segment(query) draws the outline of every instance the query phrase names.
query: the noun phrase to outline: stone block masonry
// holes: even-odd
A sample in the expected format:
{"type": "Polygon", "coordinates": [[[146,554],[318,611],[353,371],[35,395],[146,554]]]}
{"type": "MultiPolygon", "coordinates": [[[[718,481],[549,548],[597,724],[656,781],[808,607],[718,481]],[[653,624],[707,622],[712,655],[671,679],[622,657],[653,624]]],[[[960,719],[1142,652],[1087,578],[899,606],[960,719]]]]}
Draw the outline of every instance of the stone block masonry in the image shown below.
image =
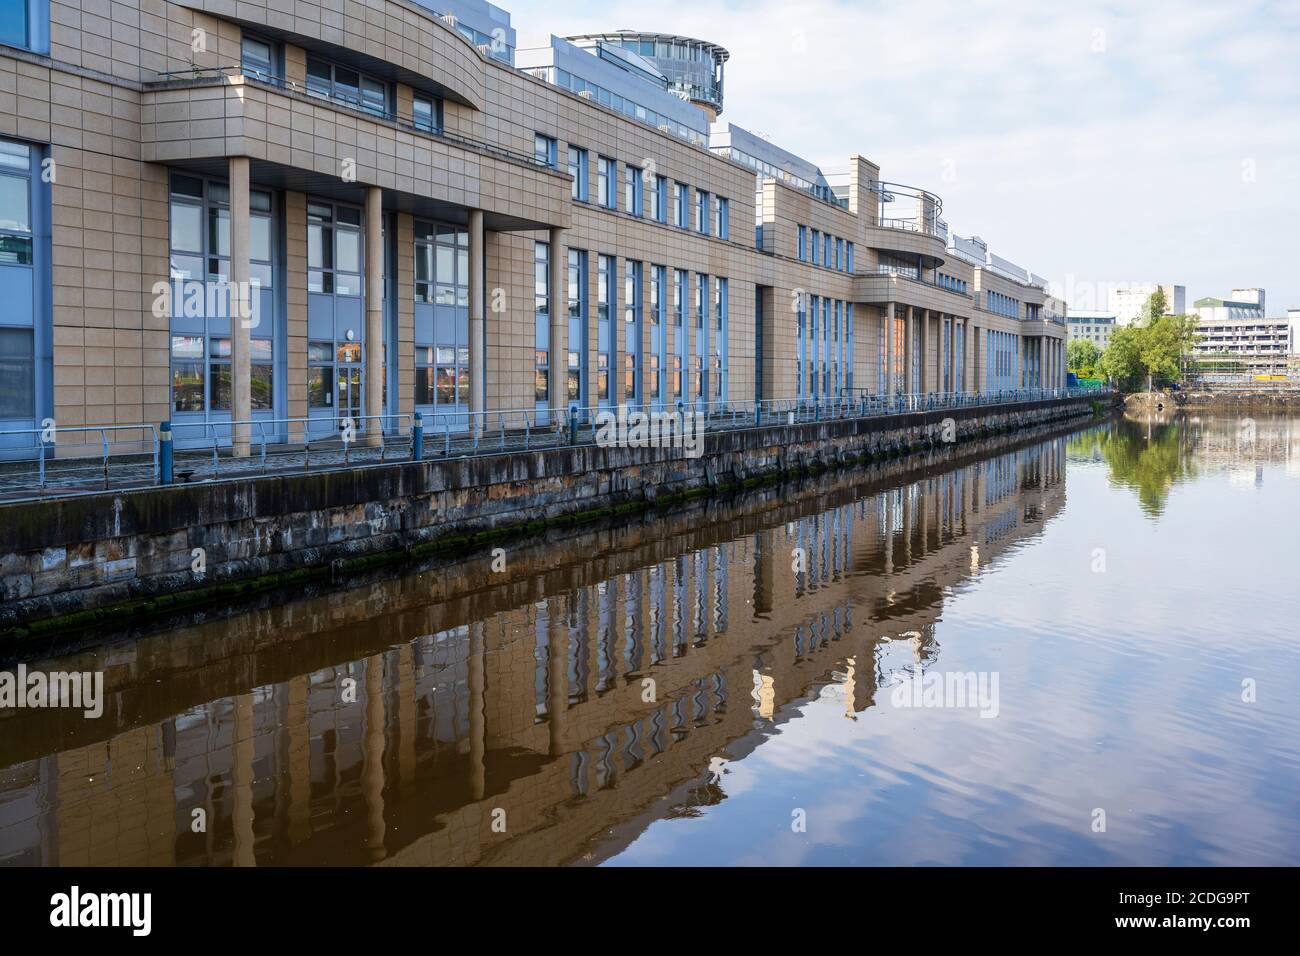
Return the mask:
{"type": "Polygon", "coordinates": [[[0,633],[19,640],[115,614],[147,614],[259,587],[482,540],[498,535],[646,507],[657,499],[699,494],[780,476],[890,458],[941,443],[944,430],[952,430],[958,442],[1086,415],[1090,408],[1086,397],[1000,406],[754,428],[706,434],[703,456],[689,460],[673,449],[579,446],[469,458],[398,463],[315,473],[260,477],[0,506],[0,633]]]}

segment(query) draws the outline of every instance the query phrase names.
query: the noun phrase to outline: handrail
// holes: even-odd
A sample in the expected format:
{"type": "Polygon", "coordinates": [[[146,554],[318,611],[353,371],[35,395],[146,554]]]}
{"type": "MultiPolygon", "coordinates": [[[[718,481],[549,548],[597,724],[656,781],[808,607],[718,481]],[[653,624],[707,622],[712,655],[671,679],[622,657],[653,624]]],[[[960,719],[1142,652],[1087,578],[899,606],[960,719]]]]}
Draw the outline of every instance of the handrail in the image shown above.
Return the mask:
{"type": "MultiPolygon", "coordinates": [[[[111,456],[111,443],[108,436],[108,432],[148,432],[155,482],[158,478],[159,436],[155,426],[148,423],[121,425],[67,426],[53,426],[46,428],[0,430],[0,437],[25,435],[33,438],[32,448],[39,448],[39,473],[38,486],[43,489],[46,485],[47,471],[47,451],[51,448],[57,448],[60,435],[70,433],[97,433],[100,439],[98,443],[101,448],[101,466],[104,488],[109,487],[109,463],[111,456]]],[[[3,453],[16,450],[21,451],[25,446],[6,447],[0,443],[0,462],[6,460],[3,453]]],[[[143,437],[128,443],[137,444],[143,441],[143,437]]]]}
{"type": "MultiPolygon", "coordinates": [[[[177,464],[210,459],[211,476],[199,481],[221,480],[237,474],[301,473],[315,469],[369,465],[408,458],[454,458],[566,445],[600,445],[604,416],[629,418],[638,413],[665,416],[692,416],[690,427],[702,433],[1015,403],[1056,398],[1105,396],[1111,389],[1109,387],[1014,388],[974,392],[898,392],[892,396],[857,388],[833,395],[787,399],[655,402],[597,406],[501,408],[477,412],[435,411],[374,416],[308,418],[265,418],[246,421],[170,422],[177,464]],[[246,457],[232,455],[236,428],[245,433],[251,454],[246,457]],[[350,420],[356,430],[343,429],[350,420]],[[405,455],[392,455],[396,447],[405,455]]],[[[94,484],[106,489],[111,485],[110,463],[122,461],[118,484],[123,487],[152,487],[172,479],[169,459],[166,478],[160,473],[158,428],[150,423],[70,427],[57,432],[98,434],[99,456],[59,459],[64,479],[79,478],[79,463],[93,462],[94,484]],[[144,461],[133,466],[111,434],[138,431],[149,447],[144,461]]],[[[0,442],[0,478],[5,478],[5,460],[39,461],[39,478],[35,487],[43,494],[50,486],[48,449],[56,445],[39,440],[43,429],[0,430],[0,436],[31,435],[30,458],[21,455],[29,446],[5,448],[0,442]]],[[[31,486],[10,481],[1,491],[20,492],[31,486]]],[[[61,485],[64,494],[86,489],[83,483],[61,485]]],[[[186,482],[195,473],[181,471],[186,482]]]]}

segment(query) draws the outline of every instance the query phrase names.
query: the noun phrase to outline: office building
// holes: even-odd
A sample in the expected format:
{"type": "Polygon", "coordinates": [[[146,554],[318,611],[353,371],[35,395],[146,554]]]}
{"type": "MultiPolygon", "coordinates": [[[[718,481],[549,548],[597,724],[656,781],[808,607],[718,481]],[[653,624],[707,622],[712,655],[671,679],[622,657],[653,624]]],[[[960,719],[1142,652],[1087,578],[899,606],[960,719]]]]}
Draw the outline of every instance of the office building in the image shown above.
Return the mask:
{"type": "Polygon", "coordinates": [[[1117,317],[1113,312],[1094,310],[1071,310],[1067,313],[1068,341],[1080,339],[1092,342],[1100,351],[1104,351],[1109,344],[1114,331],[1118,324],[1117,317]]]}
{"type": "MultiPolygon", "coordinates": [[[[224,0],[0,0],[0,296],[0,431],[173,421],[179,441],[233,443],[241,452],[252,426],[273,441],[293,432],[286,422],[309,422],[311,434],[332,435],[346,419],[369,431],[384,417],[422,413],[438,427],[486,410],[520,409],[547,423],[565,407],[823,399],[896,391],[968,391],[1063,383],[1065,314],[1040,277],[990,252],[983,240],[949,235],[937,194],[886,182],[874,162],[854,155],[832,176],[728,122],[713,139],[727,51],[714,43],[659,33],[590,34],[518,51],[509,13],[477,0],[228,3],[224,0]]],[[[8,451],[33,445],[32,434],[0,436],[8,451]]],[[[1045,225],[1026,208],[1023,245],[1045,225]]]]}

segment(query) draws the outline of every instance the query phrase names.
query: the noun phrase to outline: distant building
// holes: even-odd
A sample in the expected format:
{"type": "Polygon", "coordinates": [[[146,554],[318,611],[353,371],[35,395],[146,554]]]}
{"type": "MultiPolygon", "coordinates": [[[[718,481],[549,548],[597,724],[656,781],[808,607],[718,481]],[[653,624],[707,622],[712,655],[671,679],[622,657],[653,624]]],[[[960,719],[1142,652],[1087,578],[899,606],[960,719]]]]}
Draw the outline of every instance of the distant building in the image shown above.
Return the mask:
{"type": "Polygon", "coordinates": [[[1165,315],[1174,315],[1183,314],[1186,310],[1186,295],[1185,286],[1168,284],[1146,283],[1132,286],[1128,288],[1111,290],[1109,298],[1109,312],[1115,316],[1118,325],[1129,325],[1140,315],[1150,296],[1158,289],[1164,290],[1166,302],[1165,315]]]}
{"type": "Polygon", "coordinates": [[[1117,318],[1113,312],[1093,310],[1069,310],[1067,322],[1068,341],[1080,339],[1092,342],[1100,350],[1105,350],[1117,325],[1117,318]]]}
{"type": "Polygon", "coordinates": [[[1300,326],[1300,310],[1291,310],[1286,317],[1266,317],[1265,289],[1233,289],[1230,298],[1208,297],[1196,300],[1194,305],[1198,320],[1198,338],[1194,354],[1203,372],[1208,374],[1216,372],[1258,375],[1286,375],[1289,357],[1297,352],[1297,330],[1300,326]]]}

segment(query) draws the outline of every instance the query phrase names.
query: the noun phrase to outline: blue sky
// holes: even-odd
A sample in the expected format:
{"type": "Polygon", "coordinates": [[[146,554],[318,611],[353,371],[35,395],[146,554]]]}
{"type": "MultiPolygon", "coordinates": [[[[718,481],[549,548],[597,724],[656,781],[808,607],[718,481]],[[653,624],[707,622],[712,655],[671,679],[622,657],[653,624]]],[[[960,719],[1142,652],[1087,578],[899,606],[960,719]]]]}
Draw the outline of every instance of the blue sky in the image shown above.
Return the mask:
{"type": "Polygon", "coordinates": [[[496,0],[512,13],[521,46],[544,44],[548,35],[625,28],[681,33],[717,42],[729,48],[725,116],[834,172],[858,152],[880,164],[883,178],[929,187],[944,198],[946,220],[957,233],[981,235],[994,251],[1054,281],[1076,308],[1105,307],[1106,289],[1151,279],[1186,285],[1189,300],[1252,285],[1266,288],[1270,315],[1300,305],[1300,271],[1294,264],[1300,204],[1300,2],[1237,2],[1043,3],[1037,0],[898,3],[660,0],[652,5],[621,0],[496,0]]]}

